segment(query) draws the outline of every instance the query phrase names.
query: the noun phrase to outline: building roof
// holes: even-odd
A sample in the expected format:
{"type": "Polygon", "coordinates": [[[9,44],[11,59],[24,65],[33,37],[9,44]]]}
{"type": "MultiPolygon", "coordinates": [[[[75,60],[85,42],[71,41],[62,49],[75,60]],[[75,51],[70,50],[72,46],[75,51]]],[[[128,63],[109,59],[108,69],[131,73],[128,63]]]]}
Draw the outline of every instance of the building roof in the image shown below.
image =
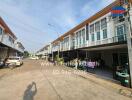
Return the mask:
{"type": "MultiPolygon", "coordinates": [[[[93,21],[101,17],[110,12],[113,7],[119,5],[120,5],[120,0],[116,0],[116,1],[112,3],[100,11],[98,12],[94,15],[89,18],[78,25],[72,29],[61,36],[52,42],[52,44],[55,43],[57,43],[57,41],[63,40],[64,37],[70,34],[72,34],[79,29],[87,24],[92,22],[93,21]]],[[[131,1],[132,0],[130,0],[130,1],[131,1]]]]}
{"type": "Polygon", "coordinates": [[[17,38],[7,25],[4,21],[0,15],[0,24],[5,28],[5,32],[11,34],[9,35],[13,36],[14,39],[18,39],[17,38]]]}

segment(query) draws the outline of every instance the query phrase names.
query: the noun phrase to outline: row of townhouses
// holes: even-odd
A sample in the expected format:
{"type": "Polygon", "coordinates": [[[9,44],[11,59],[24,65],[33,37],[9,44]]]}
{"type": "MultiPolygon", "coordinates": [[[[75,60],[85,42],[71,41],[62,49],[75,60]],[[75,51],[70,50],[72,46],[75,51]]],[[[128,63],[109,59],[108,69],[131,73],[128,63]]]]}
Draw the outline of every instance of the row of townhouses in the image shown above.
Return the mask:
{"type": "Polygon", "coordinates": [[[116,1],[109,5],[86,20],[56,39],[50,44],[46,46],[38,52],[39,54],[54,58],[58,53],[60,57],[69,58],[67,59],[82,58],[102,58],[105,63],[105,67],[112,70],[113,71],[118,66],[122,66],[126,64],[129,64],[129,73],[131,77],[131,81],[132,79],[132,1],[130,0],[116,0],[116,1]],[[121,6],[126,9],[126,12],[121,16],[112,16],[111,12],[112,8],[116,7],[117,6],[121,6]]]}
{"type": "Polygon", "coordinates": [[[4,60],[9,57],[12,56],[19,56],[23,54],[24,53],[24,49],[25,49],[23,45],[18,40],[17,42],[17,37],[15,35],[10,29],[1,17],[0,18],[0,60],[4,60]]]}

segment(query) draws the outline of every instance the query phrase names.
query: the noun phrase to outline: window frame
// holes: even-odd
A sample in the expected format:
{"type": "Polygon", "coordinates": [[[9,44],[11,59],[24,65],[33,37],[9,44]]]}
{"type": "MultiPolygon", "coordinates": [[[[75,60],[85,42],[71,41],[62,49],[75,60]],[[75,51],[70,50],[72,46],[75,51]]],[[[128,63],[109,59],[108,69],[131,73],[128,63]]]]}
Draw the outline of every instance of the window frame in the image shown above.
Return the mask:
{"type": "Polygon", "coordinates": [[[108,34],[107,29],[103,29],[102,31],[103,31],[103,39],[107,39],[108,38],[108,34]],[[107,31],[105,31],[105,30],[106,30],[107,31]],[[105,35],[104,33],[105,32],[105,35]]]}
{"type": "Polygon", "coordinates": [[[97,37],[97,41],[101,40],[101,35],[99,30],[98,32],[96,32],[97,37]],[[99,36],[99,37],[98,38],[98,36],[99,36]]]}
{"type": "Polygon", "coordinates": [[[91,35],[91,41],[94,42],[95,40],[95,34],[93,32],[91,35]]]}

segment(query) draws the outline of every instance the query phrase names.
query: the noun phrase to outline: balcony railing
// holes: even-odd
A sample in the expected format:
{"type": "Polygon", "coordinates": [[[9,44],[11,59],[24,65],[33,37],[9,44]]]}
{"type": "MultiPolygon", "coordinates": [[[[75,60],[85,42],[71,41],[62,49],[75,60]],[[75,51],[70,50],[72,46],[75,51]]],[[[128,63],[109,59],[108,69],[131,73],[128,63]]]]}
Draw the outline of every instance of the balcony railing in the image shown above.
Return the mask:
{"type": "MultiPolygon", "coordinates": [[[[123,42],[127,40],[126,35],[127,34],[122,34],[124,35],[113,36],[115,37],[107,38],[102,40],[94,41],[90,42],[86,41],[85,44],[77,45],[72,45],[70,46],[70,50],[76,49],[79,48],[87,47],[101,45],[106,44],[119,42],[123,42]]],[[[61,48],[60,51],[65,51],[69,50],[69,47],[65,48],[61,48]]]]}
{"type": "Polygon", "coordinates": [[[106,44],[119,42],[123,42],[127,40],[126,35],[127,34],[123,34],[123,35],[114,36],[114,37],[101,40],[89,42],[80,46],[73,46],[70,48],[74,49],[77,48],[75,49],[82,47],[87,47],[99,45],[106,44]],[[73,48],[74,47],[76,48],[73,48]]]}
{"type": "Polygon", "coordinates": [[[15,48],[15,44],[13,42],[9,41],[9,36],[8,35],[5,35],[4,34],[3,39],[2,43],[12,48],[15,48]]]}

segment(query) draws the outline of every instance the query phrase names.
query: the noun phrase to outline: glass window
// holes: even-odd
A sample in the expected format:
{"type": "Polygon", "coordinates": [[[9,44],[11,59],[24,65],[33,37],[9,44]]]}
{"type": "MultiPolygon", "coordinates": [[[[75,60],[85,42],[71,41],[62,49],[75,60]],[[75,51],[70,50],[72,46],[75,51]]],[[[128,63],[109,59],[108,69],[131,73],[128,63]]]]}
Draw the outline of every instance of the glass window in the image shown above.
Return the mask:
{"type": "Polygon", "coordinates": [[[93,24],[91,25],[90,26],[90,33],[94,33],[94,24],[93,24]]]}
{"type": "Polygon", "coordinates": [[[119,25],[121,26],[117,26],[117,36],[125,34],[124,33],[124,25],[119,25]]]}
{"type": "Polygon", "coordinates": [[[101,20],[101,29],[108,27],[107,26],[107,22],[106,18],[105,18],[101,20]]]}
{"type": "Polygon", "coordinates": [[[104,29],[103,32],[103,39],[107,38],[107,29],[104,29]]]}
{"type": "Polygon", "coordinates": [[[85,44],[85,29],[83,29],[82,32],[82,44],[85,44]]]}
{"type": "Polygon", "coordinates": [[[95,31],[99,31],[100,29],[100,22],[96,22],[95,25],[95,31]]]}
{"type": "Polygon", "coordinates": [[[95,37],[94,39],[94,34],[91,34],[91,40],[94,41],[95,37]]]}
{"type": "Polygon", "coordinates": [[[121,26],[117,26],[117,33],[118,41],[124,41],[124,33],[125,35],[124,29],[124,25],[119,25],[121,26]]]}
{"type": "Polygon", "coordinates": [[[89,27],[87,23],[86,28],[86,40],[89,40],[89,27]]]}
{"type": "Polygon", "coordinates": [[[79,31],[79,45],[81,45],[81,31],[79,31]]]}
{"type": "Polygon", "coordinates": [[[1,35],[3,31],[1,27],[0,28],[0,35],[1,35]]]}
{"type": "Polygon", "coordinates": [[[76,45],[78,45],[78,31],[76,34],[76,45]]]}
{"type": "Polygon", "coordinates": [[[9,36],[9,41],[12,43],[14,43],[14,39],[13,41],[12,37],[9,36]]]}
{"type": "Polygon", "coordinates": [[[100,40],[100,32],[97,32],[97,40],[100,40]]]}

